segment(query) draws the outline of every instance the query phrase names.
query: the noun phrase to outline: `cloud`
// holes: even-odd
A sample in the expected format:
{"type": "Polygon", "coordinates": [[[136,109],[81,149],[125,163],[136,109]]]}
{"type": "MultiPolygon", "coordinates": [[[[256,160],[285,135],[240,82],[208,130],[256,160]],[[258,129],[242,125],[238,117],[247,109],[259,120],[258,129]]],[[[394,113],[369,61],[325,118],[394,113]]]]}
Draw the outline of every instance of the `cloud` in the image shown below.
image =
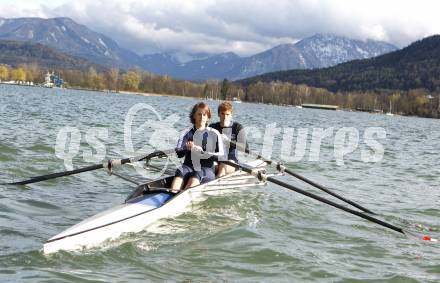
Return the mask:
{"type": "Polygon", "coordinates": [[[20,0],[18,1],[0,1],[0,17],[8,18],[19,17],[30,17],[28,16],[37,17],[46,17],[47,8],[43,5],[37,1],[27,0],[20,0]]]}
{"type": "Polygon", "coordinates": [[[364,40],[369,39],[384,40],[402,47],[417,39],[440,32],[440,18],[436,15],[440,8],[440,2],[425,0],[414,1],[398,0],[381,1],[377,0],[364,1],[334,0],[280,0],[276,1],[248,0],[235,1],[229,0],[168,0],[160,1],[152,0],[96,1],[80,0],[65,3],[57,7],[39,2],[20,0],[7,4],[0,4],[0,16],[7,17],[29,16],[48,17],[66,16],[114,39],[122,46],[142,54],[157,51],[175,51],[216,53],[231,51],[243,55],[256,53],[278,44],[291,42],[316,33],[331,33],[364,40]]]}

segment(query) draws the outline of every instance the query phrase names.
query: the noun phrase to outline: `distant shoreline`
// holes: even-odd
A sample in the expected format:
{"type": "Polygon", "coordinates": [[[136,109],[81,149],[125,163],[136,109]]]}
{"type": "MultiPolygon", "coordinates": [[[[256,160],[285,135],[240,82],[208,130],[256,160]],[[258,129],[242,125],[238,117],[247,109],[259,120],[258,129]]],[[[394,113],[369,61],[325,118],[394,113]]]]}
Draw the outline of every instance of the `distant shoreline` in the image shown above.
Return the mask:
{"type": "Polygon", "coordinates": [[[124,94],[132,95],[149,96],[167,96],[179,98],[190,99],[202,99],[204,98],[193,97],[181,96],[173,94],[167,94],[149,93],[140,92],[128,91],[119,91],[113,93],[124,94]]]}
{"type": "MultiPolygon", "coordinates": [[[[128,91],[101,90],[76,87],[65,87],[63,88],[53,88],[56,89],[61,89],[74,90],[95,92],[128,95],[133,95],[149,97],[149,96],[153,97],[157,96],[166,97],[172,97],[185,99],[204,100],[210,100],[201,97],[183,96],[172,94],[147,93],[142,92],[128,91]]],[[[365,111],[361,111],[354,109],[348,109],[340,108],[336,111],[352,112],[363,113],[367,113],[373,115],[386,115],[383,113],[378,113],[365,111]]],[[[50,89],[36,84],[32,85],[20,84],[15,84],[0,82],[0,85],[4,85],[26,87],[37,87],[41,88],[50,89]]],[[[259,104],[280,106],[291,107],[295,107],[295,105],[266,103],[258,102],[243,101],[244,103],[259,104]]],[[[394,116],[399,117],[411,117],[429,119],[439,119],[434,117],[428,117],[413,115],[406,115],[401,113],[399,114],[394,114],[394,116]]]]}
{"type": "MultiPolygon", "coordinates": [[[[142,92],[128,91],[123,90],[123,91],[108,90],[106,89],[102,90],[85,88],[77,87],[65,87],[61,88],[53,87],[55,89],[64,89],[71,90],[88,91],[92,92],[109,93],[120,94],[129,95],[150,96],[167,96],[179,98],[190,99],[205,99],[203,98],[188,96],[183,96],[172,94],[147,93],[142,92]]],[[[25,87],[37,87],[42,88],[51,89],[51,87],[45,87],[41,85],[37,84],[30,85],[28,84],[12,83],[8,83],[0,81],[0,85],[16,86],[25,87]]]]}

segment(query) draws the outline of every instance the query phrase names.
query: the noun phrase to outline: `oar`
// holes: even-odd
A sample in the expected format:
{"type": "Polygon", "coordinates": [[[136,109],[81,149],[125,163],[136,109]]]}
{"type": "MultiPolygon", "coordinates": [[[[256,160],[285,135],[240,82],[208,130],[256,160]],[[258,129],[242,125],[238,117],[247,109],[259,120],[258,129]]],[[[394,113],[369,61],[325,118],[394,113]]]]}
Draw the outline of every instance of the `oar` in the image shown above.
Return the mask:
{"type": "Polygon", "coordinates": [[[317,183],[303,176],[296,173],[282,165],[280,162],[276,162],[272,160],[264,158],[263,156],[254,153],[248,150],[241,145],[229,139],[223,135],[223,139],[233,144],[242,151],[244,151],[250,155],[263,160],[269,164],[275,164],[278,171],[286,173],[323,191],[349,204],[367,213],[376,214],[368,209],[336,193],[317,183]]]}
{"type": "Polygon", "coordinates": [[[363,211],[370,214],[377,214],[370,210],[334,192],[315,182],[307,178],[292,171],[279,163],[277,165],[277,170],[286,172],[286,173],[303,181],[339,199],[363,211]]]}
{"type": "Polygon", "coordinates": [[[146,155],[128,158],[120,159],[109,160],[101,164],[97,164],[77,169],[66,171],[49,174],[30,178],[31,179],[15,182],[5,183],[1,183],[1,185],[24,185],[38,182],[57,178],[81,173],[95,170],[105,168],[110,171],[115,166],[151,159],[152,158],[165,156],[174,153],[176,149],[169,149],[165,150],[158,150],[146,155]]]}
{"type": "Polygon", "coordinates": [[[261,181],[268,181],[290,190],[294,191],[301,194],[327,204],[334,207],[372,222],[402,234],[416,236],[422,240],[436,242],[440,241],[425,235],[421,236],[415,234],[408,231],[405,231],[401,228],[389,223],[366,214],[359,211],[355,210],[349,208],[334,202],[294,186],[281,181],[271,176],[267,176],[264,172],[264,170],[259,170],[248,168],[230,161],[223,161],[227,164],[237,169],[239,169],[256,177],[261,181]]]}

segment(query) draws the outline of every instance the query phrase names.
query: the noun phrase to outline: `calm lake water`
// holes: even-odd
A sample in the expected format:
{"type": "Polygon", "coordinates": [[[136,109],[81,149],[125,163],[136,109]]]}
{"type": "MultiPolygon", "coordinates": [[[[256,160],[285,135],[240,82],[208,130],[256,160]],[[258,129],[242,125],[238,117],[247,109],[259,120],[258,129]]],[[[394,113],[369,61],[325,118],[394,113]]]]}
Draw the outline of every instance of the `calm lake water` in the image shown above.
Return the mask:
{"type": "MultiPolygon", "coordinates": [[[[134,186],[101,170],[24,186],[0,186],[0,282],[143,282],[147,281],[248,282],[440,282],[440,243],[423,242],[397,233],[272,184],[238,193],[213,197],[193,205],[190,211],[175,218],[166,219],[156,224],[154,230],[125,236],[100,248],[79,252],[60,252],[46,257],[41,250],[45,241],[73,224],[121,202],[134,186]]],[[[282,128],[330,128],[354,127],[360,131],[359,148],[345,157],[343,166],[337,165],[334,155],[334,138],[323,139],[319,161],[310,161],[309,142],[302,161],[286,163],[287,167],[331,188],[336,192],[360,203],[394,224],[440,238],[440,120],[409,117],[392,117],[340,111],[336,112],[267,105],[242,103],[235,105],[236,119],[262,133],[267,125],[273,123],[282,128]],[[380,141],[385,151],[381,162],[367,163],[361,161],[361,150],[366,148],[363,134],[366,127],[383,127],[387,138],[380,141]],[[425,232],[414,225],[423,225],[434,231],[425,232]]],[[[178,132],[189,125],[187,113],[196,100],[166,97],[107,94],[103,93],[0,85],[0,180],[4,182],[64,170],[64,162],[54,154],[57,136],[62,127],[76,127],[82,135],[78,154],[72,159],[75,168],[94,164],[83,160],[83,152],[98,154],[85,139],[90,129],[105,129],[107,136],[100,140],[105,146],[105,158],[121,158],[128,151],[124,146],[124,123],[127,113],[132,106],[142,103],[152,106],[165,121],[171,121],[178,132]]],[[[147,145],[153,134],[157,119],[153,111],[142,110],[134,119],[132,137],[135,150],[147,145]],[[136,131],[145,121],[149,127],[136,131]]],[[[275,136],[272,158],[279,159],[282,133],[275,136]]],[[[323,193],[286,176],[279,178],[326,197],[323,193]]],[[[250,145],[255,150],[261,150],[262,138],[254,136],[250,145]]],[[[123,168],[121,172],[142,179],[132,168],[123,168]]],[[[219,102],[211,101],[210,105],[216,107],[219,102]]]]}

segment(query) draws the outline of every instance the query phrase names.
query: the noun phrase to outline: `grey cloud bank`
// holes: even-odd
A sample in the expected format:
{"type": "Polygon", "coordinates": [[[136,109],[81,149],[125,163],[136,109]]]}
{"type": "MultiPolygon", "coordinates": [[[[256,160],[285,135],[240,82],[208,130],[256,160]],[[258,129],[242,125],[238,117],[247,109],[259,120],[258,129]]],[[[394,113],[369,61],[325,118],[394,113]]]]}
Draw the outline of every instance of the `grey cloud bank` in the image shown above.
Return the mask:
{"type": "Polygon", "coordinates": [[[161,1],[137,1],[133,0],[119,1],[115,0],[101,1],[80,0],[55,6],[50,1],[46,4],[24,0],[0,4],[0,17],[70,17],[94,30],[105,34],[116,40],[120,45],[135,51],[140,54],[168,51],[218,53],[231,51],[243,56],[257,53],[279,44],[293,42],[316,33],[330,33],[363,40],[370,39],[386,41],[402,47],[417,39],[440,32],[440,19],[436,14],[440,7],[440,3],[436,1],[355,1],[338,1],[334,0],[312,1],[288,0],[272,1],[233,1],[225,0],[211,1],[179,0],[161,1]]]}

